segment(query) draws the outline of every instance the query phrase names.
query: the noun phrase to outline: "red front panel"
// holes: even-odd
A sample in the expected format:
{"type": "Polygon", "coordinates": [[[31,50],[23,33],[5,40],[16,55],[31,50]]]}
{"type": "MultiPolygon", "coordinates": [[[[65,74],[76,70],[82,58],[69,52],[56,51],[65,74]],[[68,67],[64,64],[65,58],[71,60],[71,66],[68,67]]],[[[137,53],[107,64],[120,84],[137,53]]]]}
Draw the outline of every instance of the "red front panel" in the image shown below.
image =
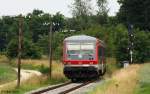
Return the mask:
{"type": "Polygon", "coordinates": [[[65,63],[64,64],[79,65],[78,64],[80,65],[83,64],[97,64],[98,62],[97,61],[85,60],[67,60],[63,62],[65,63]]]}
{"type": "Polygon", "coordinates": [[[63,54],[63,63],[66,64],[78,65],[79,63],[79,65],[84,64],[98,64],[98,43],[96,43],[95,55],[95,59],[93,60],[67,60],[66,47],[66,42],[64,42],[64,47],[63,51],[64,49],[63,54]]]}

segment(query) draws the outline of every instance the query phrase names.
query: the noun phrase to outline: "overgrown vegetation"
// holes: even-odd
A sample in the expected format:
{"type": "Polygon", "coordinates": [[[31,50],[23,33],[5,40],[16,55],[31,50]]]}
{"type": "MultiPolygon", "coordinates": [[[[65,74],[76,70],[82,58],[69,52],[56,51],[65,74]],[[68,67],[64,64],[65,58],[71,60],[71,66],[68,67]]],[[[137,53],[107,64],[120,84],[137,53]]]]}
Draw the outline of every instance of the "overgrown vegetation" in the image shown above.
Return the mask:
{"type": "MultiPolygon", "coordinates": [[[[21,86],[18,90],[18,88],[16,88],[16,83],[12,83],[11,85],[5,86],[0,88],[0,93],[4,94],[8,92],[8,93],[13,94],[22,94],[38,88],[47,86],[55,84],[62,83],[66,81],[68,81],[68,79],[64,76],[63,71],[63,66],[61,62],[59,61],[53,61],[52,77],[50,80],[49,75],[49,68],[48,59],[40,59],[42,60],[36,59],[37,60],[30,59],[26,59],[22,60],[21,68],[23,69],[32,70],[36,70],[42,72],[42,74],[41,76],[31,75],[33,76],[25,81],[21,82],[21,86]]],[[[14,60],[8,61],[8,59],[4,56],[0,56],[1,60],[0,58],[0,77],[2,77],[5,79],[0,79],[0,84],[6,83],[7,82],[16,80],[17,73],[12,69],[17,66],[17,60],[13,59],[14,60]]]]}
{"type": "Polygon", "coordinates": [[[27,80],[22,83],[20,88],[16,88],[16,84],[12,84],[11,86],[4,87],[1,92],[1,89],[0,92],[4,93],[3,92],[5,93],[3,94],[7,93],[8,90],[9,94],[23,94],[28,92],[32,90],[39,89],[37,88],[45,87],[51,85],[60,84],[58,83],[63,83],[68,80],[66,78],[61,76],[59,77],[54,75],[53,78],[49,79],[47,76],[43,76],[43,75],[39,77],[39,76],[34,75],[29,79],[27,80]]]}
{"type": "Polygon", "coordinates": [[[16,74],[15,70],[7,64],[1,63],[0,66],[0,84],[2,84],[15,80],[17,75],[16,74]]]}
{"type": "MultiPolygon", "coordinates": [[[[66,17],[59,12],[54,15],[48,14],[50,13],[45,13],[41,10],[35,10],[31,13],[29,13],[23,17],[24,21],[23,26],[24,40],[23,45],[22,58],[30,58],[39,59],[44,55],[48,55],[49,50],[48,45],[49,40],[48,36],[49,28],[50,23],[53,23],[53,38],[52,43],[53,55],[53,59],[57,60],[61,58],[62,54],[62,46],[64,38],[69,36],[74,35],[84,34],[96,37],[104,41],[106,45],[106,55],[109,57],[116,57],[118,62],[125,60],[129,60],[129,50],[130,46],[127,26],[126,22],[133,24],[134,28],[133,27],[134,41],[133,47],[134,49],[133,54],[134,58],[134,62],[144,62],[149,60],[150,48],[150,43],[149,38],[150,40],[149,26],[148,26],[142,22],[142,25],[146,25],[142,29],[141,22],[142,21],[138,19],[143,15],[133,16],[132,8],[128,7],[131,1],[127,0],[125,1],[119,0],[121,8],[117,16],[112,17],[107,15],[108,11],[107,6],[107,0],[97,0],[98,9],[94,15],[93,11],[94,11],[91,5],[91,0],[74,0],[73,4],[70,6],[73,17],[69,18],[66,17]],[[125,15],[123,14],[132,14],[130,15],[125,15]],[[137,18],[133,20],[133,18],[137,18]]],[[[18,16],[2,16],[0,19],[0,42],[1,44],[0,49],[0,53],[6,54],[10,58],[14,58],[17,56],[18,50],[17,51],[18,45],[18,16]]],[[[131,2],[132,5],[138,10],[143,10],[147,13],[147,9],[138,6],[139,2],[136,0],[133,2],[138,2],[138,4],[131,2]]],[[[143,20],[148,24],[149,15],[145,15],[147,19],[143,20]]],[[[142,2],[148,2],[146,4],[150,1],[139,1],[142,2]]]]}
{"type": "Polygon", "coordinates": [[[105,79],[106,80],[102,83],[101,83],[92,90],[87,94],[134,94],[134,90],[136,86],[138,78],[138,72],[137,72],[140,68],[140,66],[138,65],[132,65],[128,67],[123,69],[118,70],[115,72],[113,74],[111,78],[105,79]]]}
{"type": "MultiPolygon", "coordinates": [[[[49,29],[51,22],[53,26],[52,30],[53,32],[52,48],[53,54],[53,60],[60,61],[62,57],[63,47],[63,41],[66,37],[74,35],[79,35],[84,34],[98,38],[104,41],[106,45],[106,57],[116,58],[116,61],[112,60],[112,63],[108,63],[108,68],[107,75],[110,76],[117,68],[116,63],[126,60],[130,59],[129,50],[130,46],[128,30],[128,25],[133,25],[132,31],[134,36],[133,41],[134,42],[133,47],[133,62],[138,63],[136,62],[142,63],[150,60],[150,27],[149,5],[150,1],[148,0],[142,1],[144,0],[133,0],[131,3],[131,0],[118,0],[121,6],[120,10],[117,15],[112,17],[108,15],[107,0],[96,0],[98,9],[93,14],[93,9],[91,5],[91,0],[75,0],[70,6],[72,13],[73,17],[69,18],[66,17],[62,14],[58,12],[54,15],[47,13],[45,13],[41,10],[33,10],[33,12],[23,16],[23,43],[22,58],[24,58],[22,65],[22,68],[27,69],[32,69],[37,70],[47,75],[49,70],[48,65],[47,59],[43,61],[43,56],[47,56],[49,52],[48,43],[49,45],[49,29]],[[32,60],[37,59],[39,60],[32,60]]],[[[16,67],[16,62],[15,58],[17,57],[18,51],[18,27],[19,29],[18,20],[18,16],[2,16],[0,19],[0,54],[6,55],[12,63],[8,64],[15,67],[16,67]]],[[[37,82],[29,84],[30,82],[24,85],[18,90],[14,89],[20,94],[24,92],[46,84],[58,82],[65,81],[66,79],[62,73],[62,66],[60,62],[58,63],[55,62],[53,66],[53,74],[55,78],[49,81],[48,79],[44,80],[39,80],[42,78],[36,80],[37,82]]],[[[10,66],[4,68],[0,71],[6,70],[10,66]]],[[[2,64],[3,67],[6,64],[2,64]]]]}
{"type": "Polygon", "coordinates": [[[4,57],[2,56],[0,56],[0,84],[2,84],[15,80],[17,76],[16,74],[17,74],[15,70],[6,62],[4,57]]]}
{"type": "Polygon", "coordinates": [[[149,69],[150,65],[148,62],[148,64],[144,64],[142,68],[140,70],[139,74],[139,78],[137,87],[135,91],[135,94],[149,94],[150,92],[150,75],[149,77],[150,71],[150,67],[149,69]]]}
{"type": "Polygon", "coordinates": [[[108,78],[112,77],[112,74],[119,69],[121,68],[119,67],[121,66],[117,65],[117,62],[115,58],[108,58],[106,59],[107,65],[106,63],[107,68],[106,66],[107,70],[104,76],[104,78],[108,78]]]}

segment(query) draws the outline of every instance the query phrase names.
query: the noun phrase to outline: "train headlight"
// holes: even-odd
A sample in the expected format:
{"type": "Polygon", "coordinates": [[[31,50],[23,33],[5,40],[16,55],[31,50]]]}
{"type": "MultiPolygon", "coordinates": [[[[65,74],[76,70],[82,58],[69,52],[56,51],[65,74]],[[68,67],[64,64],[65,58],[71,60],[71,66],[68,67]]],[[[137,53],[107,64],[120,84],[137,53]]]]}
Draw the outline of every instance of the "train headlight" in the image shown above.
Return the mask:
{"type": "Polygon", "coordinates": [[[71,65],[71,62],[66,63],[69,65],[71,65]]]}
{"type": "Polygon", "coordinates": [[[77,63],[81,65],[83,63],[81,62],[77,63]]]}
{"type": "Polygon", "coordinates": [[[91,66],[93,63],[94,62],[90,62],[91,66]]]}

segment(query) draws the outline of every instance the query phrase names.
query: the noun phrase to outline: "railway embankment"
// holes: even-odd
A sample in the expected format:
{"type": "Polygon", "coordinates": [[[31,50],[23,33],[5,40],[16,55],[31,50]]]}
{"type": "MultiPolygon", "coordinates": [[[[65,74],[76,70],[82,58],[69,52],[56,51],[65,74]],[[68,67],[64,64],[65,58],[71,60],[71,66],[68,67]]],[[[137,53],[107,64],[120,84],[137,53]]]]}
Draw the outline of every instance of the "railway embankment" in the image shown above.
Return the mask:
{"type": "Polygon", "coordinates": [[[138,82],[134,93],[137,94],[150,94],[150,63],[145,63],[147,64],[142,65],[142,67],[139,72],[138,79],[139,77],[138,82]]]}
{"type": "Polygon", "coordinates": [[[0,94],[24,94],[26,92],[43,87],[56,84],[65,82],[67,80],[63,74],[62,69],[63,68],[61,63],[59,62],[53,61],[53,66],[52,77],[53,78],[49,79],[48,74],[49,70],[48,65],[48,60],[46,59],[40,59],[42,60],[36,59],[38,60],[28,59],[22,60],[21,68],[26,70],[21,71],[25,73],[21,74],[24,80],[21,84],[20,88],[16,88],[16,81],[15,81],[17,78],[17,73],[14,69],[16,66],[17,68],[17,61],[18,60],[14,59],[10,61],[4,56],[1,56],[0,61],[0,71],[2,71],[1,73],[5,73],[4,74],[8,73],[10,74],[6,77],[2,75],[0,75],[0,77],[10,78],[7,80],[8,79],[1,79],[3,85],[1,85],[0,94]],[[40,72],[43,74],[40,76],[36,75],[33,71],[36,72],[40,72]],[[8,68],[3,71],[1,70],[5,68],[1,65],[6,65],[6,68],[8,68]],[[12,79],[9,79],[13,77],[10,76],[16,76],[12,79]],[[13,73],[9,71],[12,70],[13,70],[13,73]],[[29,70],[31,71],[28,71],[29,70]]]}
{"type": "Polygon", "coordinates": [[[87,93],[90,94],[150,94],[150,78],[149,73],[150,75],[150,68],[149,70],[150,64],[150,63],[145,63],[147,64],[139,64],[141,65],[135,64],[131,65],[126,68],[124,68],[120,69],[113,73],[111,78],[106,78],[104,83],[100,84],[93,89],[89,92],[87,93]]]}

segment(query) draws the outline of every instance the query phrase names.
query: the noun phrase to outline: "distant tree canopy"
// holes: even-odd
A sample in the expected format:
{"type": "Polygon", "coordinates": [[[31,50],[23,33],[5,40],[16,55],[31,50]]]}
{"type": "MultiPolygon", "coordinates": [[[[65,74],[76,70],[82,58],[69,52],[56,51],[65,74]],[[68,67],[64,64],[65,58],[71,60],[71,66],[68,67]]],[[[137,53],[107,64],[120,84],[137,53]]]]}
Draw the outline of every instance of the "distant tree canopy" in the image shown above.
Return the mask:
{"type": "Polygon", "coordinates": [[[75,18],[74,21],[76,24],[74,24],[78,27],[75,29],[80,30],[85,30],[88,26],[89,28],[90,23],[90,19],[89,21],[90,15],[92,15],[92,8],[90,2],[91,4],[91,0],[74,0],[74,3],[70,6],[72,13],[73,17],[75,18]]]}
{"type": "Polygon", "coordinates": [[[74,30],[80,31],[85,30],[89,28],[93,25],[100,24],[98,25],[103,25],[108,23],[108,17],[107,13],[108,13],[107,5],[107,1],[105,0],[96,0],[97,2],[96,1],[98,9],[96,10],[94,10],[93,6],[92,8],[92,3],[91,1],[93,0],[74,0],[73,4],[71,5],[70,6],[71,12],[73,16],[73,18],[71,19],[69,19],[68,24],[70,25],[71,29],[76,29],[74,30]]]}
{"type": "MultiPolygon", "coordinates": [[[[25,40],[24,41],[24,46],[23,50],[25,50],[22,57],[27,58],[40,58],[42,54],[48,54],[48,38],[46,41],[42,41],[43,40],[46,38],[47,38],[50,26],[50,23],[54,24],[53,25],[53,31],[61,31],[65,29],[65,17],[61,14],[59,12],[54,15],[51,15],[40,10],[35,10],[31,13],[29,13],[25,16],[23,16],[24,21],[23,26],[23,35],[25,40]],[[41,42],[41,41],[44,42],[40,45],[41,44],[37,44],[41,42]],[[44,48],[43,46],[44,44],[44,48]],[[42,38],[44,39],[41,39],[42,38]]],[[[8,16],[2,16],[4,17],[0,18],[0,52],[6,52],[7,56],[12,58],[17,56],[18,50],[17,51],[18,45],[17,47],[18,41],[18,32],[19,28],[18,16],[12,16],[14,17],[8,16]]]]}
{"type": "MultiPolygon", "coordinates": [[[[134,43],[133,58],[134,62],[144,62],[150,59],[150,32],[145,32],[144,30],[149,31],[149,15],[141,14],[146,10],[148,11],[144,12],[149,14],[148,9],[143,10],[143,2],[148,4],[148,1],[140,1],[134,4],[137,0],[130,1],[128,0],[119,0],[122,5],[120,10],[117,16],[111,17],[107,15],[108,10],[107,9],[107,4],[106,0],[97,0],[98,11],[94,15],[92,12],[91,0],[74,0],[74,2],[71,6],[73,17],[68,18],[63,15],[59,12],[54,15],[49,14],[44,12],[40,10],[35,10],[31,13],[29,13],[25,16],[23,16],[24,20],[23,25],[23,34],[24,38],[23,47],[23,51],[22,58],[40,58],[43,56],[48,55],[49,51],[48,45],[49,41],[48,35],[50,28],[50,24],[54,25],[52,29],[53,33],[52,47],[53,55],[53,59],[59,60],[62,58],[63,46],[62,47],[64,38],[68,37],[68,36],[84,34],[92,36],[104,41],[106,45],[106,57],[115,57],[118,62],[126,60],[129,60],[129,52],[128,48],[129,46],[129,42],[128,29],[124,24],[130,23],[134,25],[133,31],[134,35],[134,43]],[[139,2],[142,4],[140,6],[139,2]],[[119,21],[118,19],[119,16],[119,21]]],[[[18,16],[4,16],[0,18],[0,53],[6,54],[10,58],[16,58],[18,52],[17,47],[18,49],[18,16]]],[[[144,6],[147,7],[149,6],[144,6]]]]}
{"type": "Polygon", "coordinates": [[[98,12],[99,15],[102,15],[107,14],[108,11],[107,6],[107,0],[97,0],[98,12]]]}
{"type": "Polygon", "coordinates": [[[118,14],[118,17],[120,21],[126,24],[130,24],[129,23],[134,25],[137,29],[138,28],[145,30],[150,30],[150,10],[149,12],[150,8],[150,0],[118,0],[118,1],[120,4],[121,5],[120,10],[118,14]]]}

